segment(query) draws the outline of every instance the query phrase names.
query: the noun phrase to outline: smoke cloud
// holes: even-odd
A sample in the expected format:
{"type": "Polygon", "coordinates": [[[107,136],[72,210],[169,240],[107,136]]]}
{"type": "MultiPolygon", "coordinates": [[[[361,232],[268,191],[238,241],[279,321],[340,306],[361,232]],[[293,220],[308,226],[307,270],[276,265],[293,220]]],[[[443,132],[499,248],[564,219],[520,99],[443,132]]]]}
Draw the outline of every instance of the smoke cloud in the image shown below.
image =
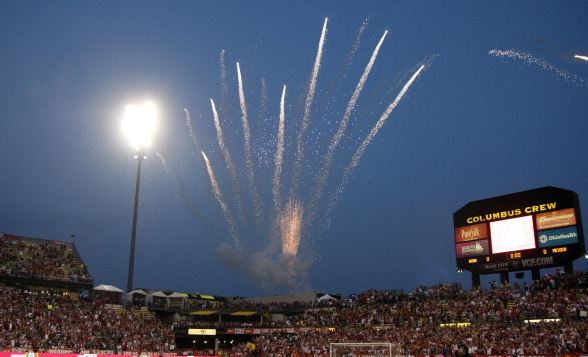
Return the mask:
{"type": "Polygon", "coordinates": [[[251,253],[247,253],[241,249],[232,247],[227,244],[222,244],[216,247],[216,253],[223,264],[232,269],[242,271],[246,274],[248,278],[260,288],[269,293],[292,292],[300,292],[310,290],[310,286],[308,274],[312,265],[312,259],[303,259],[298,256],[285,256],[269,250],[264,250],[251,253]]]}

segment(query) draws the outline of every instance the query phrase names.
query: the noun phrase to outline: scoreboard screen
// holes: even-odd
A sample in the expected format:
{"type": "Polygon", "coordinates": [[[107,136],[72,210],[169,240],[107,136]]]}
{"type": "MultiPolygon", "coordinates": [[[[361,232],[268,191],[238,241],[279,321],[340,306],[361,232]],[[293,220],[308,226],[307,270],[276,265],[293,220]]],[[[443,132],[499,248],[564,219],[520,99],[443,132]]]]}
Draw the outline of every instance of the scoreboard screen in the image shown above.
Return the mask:
{"type": "Polygon", "coordinates": [[[571,191],[553,187],[544,187],[537,189],[471,202],[454,213],[454,226],[456,259],[458,268],[483,274],[505,271],[513,271],[556,266],[562,266],[586,254],[577,193],[571,191]]]}

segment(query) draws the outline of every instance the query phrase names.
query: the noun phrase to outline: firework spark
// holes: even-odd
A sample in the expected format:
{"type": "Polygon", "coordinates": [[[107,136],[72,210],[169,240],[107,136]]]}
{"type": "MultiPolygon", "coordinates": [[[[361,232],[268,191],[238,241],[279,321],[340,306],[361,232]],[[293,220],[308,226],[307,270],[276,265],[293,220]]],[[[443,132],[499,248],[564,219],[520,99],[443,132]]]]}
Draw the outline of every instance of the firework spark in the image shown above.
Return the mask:
{"type": "Polygon", "coordinates": [[[255,207],[255,214],[258,225],[261,221],[261,202],[255,187],[254,176],[254,169],[251,152],[251,137],[246,103],[244,94],[242,77],[239,62],[236,63],[238,79],[238,85],[239,99],[241,111],[241,115],[243,130],[245,150],[245,156],[247,171],[247,175],[249,187],[255,207]]]}
{"type": "Polygon", "coordinates": [[[425,68],[425,65],[421,65],[417,71],[412,76],[403,87],[392,103],[386,109],[370,132],[362,142],[354,154],[350,162],[344,170],[343,177],[341,181],[328,204],[325,215],[326,217],[325,229],[329,227],[331,220],[331,214],[339,200],[348,182],[353,171],[357,166],[361,160],[366,149],[382,127],[417,78],[425,68]]]}
{"type": "Polygon", "coordinates": [[[227,73],[226,69],[225,60],[225,51],[226,50],[222,49],[219,56],[219,63],[220,71],[219,76],[221,95],[220,111],[224,118],[226,118],[226,103],[228,95],[227,73]]]}
{"type": "Polygon", "coordinates": [[[229,150],[226,146],[224,141],[224,137],[217,110],[213,99],[210,99],[211,107],[212,108],[214,124],[216,129],[217,137],[218,144],[224,159],[227,168],[231,176],[233,191],[234,191],[237,208],[239,213],[242,211],[242,207],[240,195],[240,188],[239,181],[236,169],[229,150]]]}
{"type": "Polygon", "coordinates": [[[519,60],[528,65],[535,65],[547,71],[553,72],[560,78],[570,83],[587,88],[588,84],[585,78],[579,76],[568,72],[541,58],[534,56],[530,54],[514,50],[502,50],[492,49],[487,53],[495,57],[503,58],[507,58],[519,60]]]}
{"type": "Polygon", "coordinates": [[[348,55],[347,60],[346,67],[349,67],[353,61],[353,59],[358,51],[361,42],[361,38],[363,34],[369,23],[369,18],[365,18],[357,33],[355,38],[350,52],[348,55]]]}
{"type": "Polygon", "coordinates": [[[300,173],[302,159],[304,155],[304,136],[309,125],[310,115],[312,105],[316,89],[317,79],[321,64],[323,52],[323,48],[325,43],[327,32],[327,26],[328,18],[325,18],[320,38],[310,81],[308,86],[306,100],[305,99],[304,111],[301,125],[298,133],[296,151],[291,188],[290,197],[296,192],[300,173]]]}
{"type": "Polygon", "coordinates": [[[234,219],[225,201],[221,190],[219,186],[213,169],[206,154],[201,150],[202,157],[203,156],[210,181],[212,190],[215,197],[223,213],[228,224],[229,232],[234,241],[235,245],[239,247],[240,243],[239,238],[237,233],[236,224],[234,219]]]}
{"type": "MultiPolygon", "coordinates": [[[[341,182],[335,189],[327,204],[324,223],[317,227],[311,227],[316,218],[326,185],[337,153],[348,130],[357,105],[388,32],[384,32],[373,51],[347,103],[335,133],[328,143],[320,169],[311,173],[316,185],[309,190],[309,203],[298,197],[303,183],[301,173],[302,167],[308,163],[305,155],[309,142],[307,135],[311,129],[311,115],[326,42],[328,19],[325,17],[313,66],[302,96],[300,123],[292,131],[292,146],[286,146],[285,120],[287,85],[283,86],[280,101],[277,133],[263,131],[259,139],[255,134],[256,141],[252,140],[252,129],[257,134],[257,123],[250,127],[244,84],[239,62],[236,63],[238,96],[244,145],[244,171],[251,197],[257,225],[255,234],[267,233],[267,244],[259,250],[248,251],[241,247],[238,228],[247,232],[246,227],[238,227],[220,188],[212,166],[205,152],[201,150],[211,184],[212,192],[223,213],[230,235],[238,248],[231,248],[226,245],[219,246],[217,254],[233,267],[240,267],[262,286],[279,287],[298,289],[308,286],[307,273],[313,263],[305,255],[303,238],[315,228],[327,229],[335,206],[340,199],[347,184],[369,145],[415,81],[428,65],[425,61],[406,83],[359,146],[348,164],[344,169],[341,182]],[[254,164],[264,161],[269,169],[271,162],[267,153],[272,153],[274,169],[271,184],[273,208],[268,214],[271,220],[265,220],[267,230],[262,233],[262,201],[255,187],[254,164]],[[290,187],[284,187],[283,173],[287,148],[291,148],[293,160],[289,180],[290,187]],[[257,142],[262,143],[258,153],[257,142]],[[262,160],[263,154],[267,160],[262,160]]],[[[238,164],[232,160],[224,135],[229,132],[220,120],[226,120],[221,104],[219,113],[212,98],[211,105],[218,143],[227,168],[233,179],[233,196],[226,198],[239,200],[238,164]]],[[[344,73],[337,78],[342,80],[358,51],[361,37],[369,23],[366,18],[352,44],[351,51],[344,63],[344,73]]],[[[265,123],[268,103],[267,91],[268,87],[265,78],[261,78],[259,111],[260,123],[265,123]]],[[[220,76],[222,100],[227,96],[225,58],[225,50],[220,52],[220,76]]],[[[323,233],[317,229],[317,234],[323,233]]]]}
{"type": "Polygon", "coordinates": [[[290,257],[294,257],[297,255],[302,231],[303,221],[303,208],[299,201],[292,200],[285,206],[279,217],[279,226],[281,235],[282,247],[282,255],[290,257]]]}
{"type": "Polygon", "coordinates": [[[200,145],[198,140],[193,130],[191,115],[187,108],[183,108],[186,114],[186,120],[185,124],[188,131],[188,134],[197,150],[200,150],[200,145]]]}
{"type": "Polygon", "coordinates": [[[285,115],[285,107],[286,85],[284,85],[281,97],[280,104],[279,124],[278,129],[277,138],[277,142],[275,158],[275,169],[273,179],[273,191],[274,207],[276,210],[279,209],[280,203],[280,179],[282,170],[282,166],[284,147],[284,137],[285,115]]]}
{"type": "Polygon", "coordinates": [[[385,31],[374,50],[370,59],[364,70],[348,103],[343,116],[336,133],[329,144],[321,170],[318,177],[318,181],[310,203],[310,212],[309,219],[312,221],[316,207],[322,196],[322,192],[330,171],[336,150],[343,138],[346,129],[359,97],[365,85],[379,52],[381,46],[388,32],[389,31],[385,31]]]}

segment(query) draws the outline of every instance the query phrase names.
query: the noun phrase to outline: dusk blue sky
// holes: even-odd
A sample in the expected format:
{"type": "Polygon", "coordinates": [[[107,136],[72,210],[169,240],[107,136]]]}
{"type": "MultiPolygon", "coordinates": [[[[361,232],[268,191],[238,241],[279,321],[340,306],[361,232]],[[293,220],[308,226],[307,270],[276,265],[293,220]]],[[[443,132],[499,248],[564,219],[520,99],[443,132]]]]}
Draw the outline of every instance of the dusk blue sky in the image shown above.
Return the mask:
{"type": "MultiPolygon", "coordinates": [[[[348,294],[372,288],[409,290],[419,285],[458,281],[468,288],[470,275],[456,273],[452,214],[467,202],[544,186],[555,186],[577,191],[583,212],[588,212],[588,62],[573,59],[575,54],[588,55],[588,4],[584,1],[123,1],[1,1],[0,6],[0,198],[0,232],[47,239],[68,240],[71,235],[97,283],[126,286],[136,161],[119,128],[125,104],[151,99],[160,110],[159,130],[143,164],[134,286],[226,295],[258,295],[286,290],[281,286],[260,287],[243,266],[258,252],[266,250],[271,230],[271,188],[281,89],[288,85],[282,197],[287,197],[304,102],[324,18],[328,16],[328,32],[305,144],[299,199],[306,205],[327,147],[371,53],[385,30],[389,30],[335,158],[320,208],[322,213],[354,151],[420,63],[430,63],[372,142],[333,211],[331,227],[321,235],[315,226],[302,240],[300,254],[304,266],[305,289],[348,294]],[[232,245],[224,216],[212,193],[204,164],[186,129],[185,107],[191,112],[194,133],[213,166],[225,199],[237,218],[230,177],[217,144],[209,98],[224,106],[222,122],[227,144],[238,169],[244,214],[237,220],[243,250],[231,257],[244,260],[235,268],[218,250],[232,245]],[[264,223],[255,229],[254,206],[248,191],[235,62],[240,61],[252,135],[256,187],[264,204],[264,223]],[[516,59],[498,58],[487,54],[493,49],[522,51],[553,64],[557,71],[516,59]],[[227,96],[222,93],[219,57],[225,49],[227,96]],[[366,23],[355,57],[349,56],[362,23],[366,23]],[[169,165],[166,173],[154,152],[160,152],[169,165]],[[197,208],[200,220],[186,206],[186,202],[197,208]]],[[[575,269],[587,269],[586,258],[576,261],[575,269]]]]}

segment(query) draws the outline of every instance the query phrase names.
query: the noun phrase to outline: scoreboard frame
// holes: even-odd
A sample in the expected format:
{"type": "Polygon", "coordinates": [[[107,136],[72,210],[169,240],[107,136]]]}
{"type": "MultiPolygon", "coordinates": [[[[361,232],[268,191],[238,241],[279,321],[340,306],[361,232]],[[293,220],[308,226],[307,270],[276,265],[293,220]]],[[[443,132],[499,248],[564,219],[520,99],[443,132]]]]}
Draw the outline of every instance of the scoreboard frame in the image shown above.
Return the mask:
{"type": "Polygon", "coordinates": [[[470,202],[453,214],[456,263],[458,268],[480,274],[486,274],[564,266],[583,256],[586,252],[578,195],[574,191],[548,186],[540,188],[470,202]],[[510,225],[520,232],[512,243],[499,237],[500,228],[510,225]],[[498,253],[493,250],[493,239],[498,251],[498,243],[505,243],[507,248],[498,253]],[[518,243],[522,248],[516,249],[518,243]],[[509,244],[516,248],[508,248],[509,244]]]}

